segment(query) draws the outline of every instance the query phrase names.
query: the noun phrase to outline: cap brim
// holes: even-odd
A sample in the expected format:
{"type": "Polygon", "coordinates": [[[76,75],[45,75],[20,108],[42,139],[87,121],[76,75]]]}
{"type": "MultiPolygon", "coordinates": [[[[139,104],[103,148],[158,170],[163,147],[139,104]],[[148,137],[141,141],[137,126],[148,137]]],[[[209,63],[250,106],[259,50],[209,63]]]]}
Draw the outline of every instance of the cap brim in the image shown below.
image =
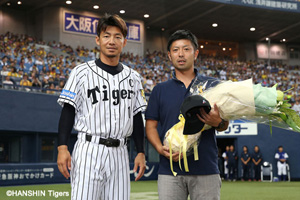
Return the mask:
{"type": "Polygon", "coordinates": [[[196,121],[191,122],[189,121],[185,121],[185,123],[183,133],[185,135],[190,135],[198,133],[200,131],[201,131],[205,124],[202,121],[198,120],[196,121]]]}

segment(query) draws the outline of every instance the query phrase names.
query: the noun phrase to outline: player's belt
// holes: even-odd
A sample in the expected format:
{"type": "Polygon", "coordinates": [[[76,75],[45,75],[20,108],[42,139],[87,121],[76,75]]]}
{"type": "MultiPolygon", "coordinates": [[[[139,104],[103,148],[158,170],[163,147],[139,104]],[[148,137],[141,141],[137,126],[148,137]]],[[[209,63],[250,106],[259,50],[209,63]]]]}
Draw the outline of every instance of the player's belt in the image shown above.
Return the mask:
{"type": "MultiPolygon", "coordinates": [[[[119,139],[107,138],[108,139],[102,138],[99,139],[99,144],[105,145],[107,147],[119,147],[121,142],[120,141],[119,139]]],[[[86,141],[91,142],[92,140],[92,136],[90,135],[86,135],[86,141]]],[[[126,143],[126,138],[124,141],[125,145],[126,143]]]]}

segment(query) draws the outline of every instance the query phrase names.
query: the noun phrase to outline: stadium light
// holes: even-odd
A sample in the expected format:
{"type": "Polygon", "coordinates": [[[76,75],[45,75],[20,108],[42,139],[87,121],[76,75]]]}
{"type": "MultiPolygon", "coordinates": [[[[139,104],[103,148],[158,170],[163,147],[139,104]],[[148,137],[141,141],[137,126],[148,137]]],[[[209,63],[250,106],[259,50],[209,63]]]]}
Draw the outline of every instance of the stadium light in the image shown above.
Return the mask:
{"type": "Polygon", "coordinates": [[[165,28],[160,29],[163,31],[165,31],[165,28]]]}
{"type": "Polygon", "coordinates": [[[250,30],[251,32],[252,30],[252,32],[256,30],[255,27],[251,27],[250,30]]]}
{"type": "Polygon", "coordinates": [[[20,1],[18,1],[17,4],[20,5],[23,3],[20,1]]]}
{"type": "Polygon", "coordinates": [[[221,49],[224,51],[226,51],[226,48],[221,49]]]}
{"type": "Polygon", "coordinates": [[[282,39],[283,42],[286,42],[286,39],[282,39]]]}
{"type": "Polygon", "coordinates": [[[10,6],[12,4],[9,2],[7,2],[7,6],[10,6]]]}
{"type": "Polygon", "coordinates": [[[68,4],[72,4],[72,1],[68,0],[66,2],[66,4],[70,5],[68,4]]]}
{"type": "Polygon", "coordinates": [[[199,47],[202,49],[205,47],[202,45],[199,47]]]}
{"type": "Polygon", "coordinates": [[[144,14],[144,18],[149,18],[151,16],[148,14],[144,14]]]}
{"type": "Polygon", "coordinates": [[[125,10],[120,10],[120,13],[123,14],[125,13],[125,10]]]}
{"type": "Polygon", "coordinates": [[[99,9],[99,5],[94,5],[93,8],[95,9],[99,9]]]}
{"type": "Polygon", "coordinates": [[[218,27],[218,24],[217,23],[213,23],[212,26],[213,27],[218,27]]]}
{"type": "Polygon", "coordinates": [[[269,41],[269,38],[267,36],[266,41],[269,41]]]}

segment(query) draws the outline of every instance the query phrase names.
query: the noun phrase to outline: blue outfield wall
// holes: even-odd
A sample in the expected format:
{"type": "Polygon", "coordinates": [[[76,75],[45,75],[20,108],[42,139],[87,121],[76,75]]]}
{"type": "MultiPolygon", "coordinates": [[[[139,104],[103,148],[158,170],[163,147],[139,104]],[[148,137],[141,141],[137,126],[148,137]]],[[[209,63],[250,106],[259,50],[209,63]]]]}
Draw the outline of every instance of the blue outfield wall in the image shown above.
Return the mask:
{"type": "Polygon", "coordinates": [[[45,132],[56,133],[57,131],[58,123],[60,115],[61,107],[56,103],[58,96],[51,95],[45,94],[38,94],[18,91],[2,90],[0,88],[0,130],[9,131],[14,131],[45,132]]]}
{"type": "MultiPolygon", "coordinates": [[[[32,184],[56,182],[64,182],[66,181],[58,171],[56,163],[37,163],[39,159],[33,152],[38,144],[38,138],[45,134],[57,134],[57,130],[61,107],[56,103],[58,96],[36,93],[31,93],[16,91],[0,90],[0,132],[7,135],[12,131],[21,134],[25,133],[22,142],[21,152],[22,157],[20,163],[8,164],[0,164],[0,169],[5,169],[12,170],[16,169],[20,170],[29,168],[35,169],[54,168],[53,177],[45,182],[38,182],[32,181],[29,176],[28,182],[32,184]],[[31,134],[26,134],[28,132],[31,134]]],[[[300,179],[300,133],[290,131],[273,127],[273,132],[271,136],[270,131],[270,126],[259,124],[257,128],[257,135],[243,135],[217,136],[218,139],[227,138],[233,138],[239,157],[243,146],[247,145],[252,153],[254,145],[259,145],[265,161],[272,162],[274,167],[274,174],[276,177],[276,162],[274,158],[278,146],[282,145],[284,149],[289,155],[289,163],[291,170],[291,175],[292,179],[300,179]]],[[[156,163],[148,163],[148,168],[145,173],[150,176],[142,179],[156,179],[158,167],[156,163]]],[[[22,182],[12,181],[8,183],[11,185],[20,183],[22,182]]],[[[20,175],[10,175],[6,174],[6,178],[12,177],[20,175]]],[[[7,185],[8,182],[4,182],[0,180],[0,184],[7,185]]],[[[134,180],[134,174],[131,172],[131,179],[134,180]]],[[[11,173],[0,171],[2,179],[3,173],[11,173]]],[[[239,160],[239,175],[241,163],[239,160]]],[[[33,173],[42,173],[40,170],[33,173]]],[[[133,167],[131,162],[131,164],[131,170],[133,167]]]]}

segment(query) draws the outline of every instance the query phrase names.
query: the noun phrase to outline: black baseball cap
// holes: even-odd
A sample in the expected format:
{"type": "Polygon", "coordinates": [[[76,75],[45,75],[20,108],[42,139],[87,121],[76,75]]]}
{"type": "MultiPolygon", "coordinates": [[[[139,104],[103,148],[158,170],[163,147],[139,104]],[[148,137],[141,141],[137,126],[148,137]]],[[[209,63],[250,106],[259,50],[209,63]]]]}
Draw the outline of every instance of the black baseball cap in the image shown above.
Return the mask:
{"type": "Polygon", "coordinates": [[[208,114],[210,112],[211,108],[210,104],[205,98],[200,95],[194,95],[187,97],[182,104],[180,110],[185,119],[185,123],[183,133],[184,135],[188,135],[195,134],[202,130],[205,124],[203,122],[198,119],[197,115],[198,113],[201,117],[200,108],[204,108],[204,109],[208,114]]]}

